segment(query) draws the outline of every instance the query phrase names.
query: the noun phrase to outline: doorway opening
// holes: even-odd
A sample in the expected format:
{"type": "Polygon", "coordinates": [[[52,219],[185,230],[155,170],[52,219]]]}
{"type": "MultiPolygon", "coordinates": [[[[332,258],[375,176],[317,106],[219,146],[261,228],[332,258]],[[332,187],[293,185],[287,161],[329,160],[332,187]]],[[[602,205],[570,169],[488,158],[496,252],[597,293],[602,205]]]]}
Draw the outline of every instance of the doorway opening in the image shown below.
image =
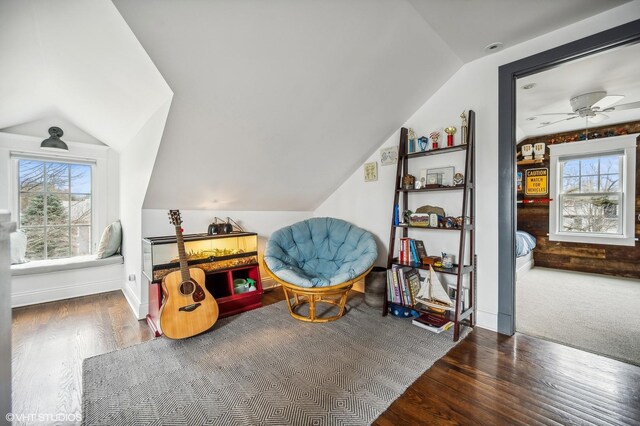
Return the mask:
{"type": "MultiPolygon", "coordinates": [[[[611,221],[611,233],[625,234],[619,229],[631,223],[632,244],[625,247],[612,245],[562,241],[563,234],[578,232],[581,221],[586,221],[583,230],[588,229],[585,215],[579,219],[576,209],[589,204],[589,198],[612,173],[605,173],[615,161],[596,158],[596,168],[593,174],[594,159],[570,155],[565,152],[552,159],[550,146],[576,141],[575,147],[584,147],[582,140],[621,136],[623,131],[616,133],[615,126],[640,120],[640,109],[604,109],[639,101],[622,73],[612,76],[620,63],[613,55],[625,55],[640,38],[640,22],[636,21],[504,66],[500,68],[500,148],[499,218],[501,225],[499,233],[499,332],[510,335],[518,330],[634,363],[640,363],[627,355],[625,349],[610,342],[629,340],[629,324],[634,322],[632,315],[620,315],[620,324],[609,318],[622,309],[621,297],[633,304],[633,290],[640,288],[637,267],[625,272],[624,259],[632,261],[638,251],[635,240],[637,217],[633,209],[623,218],[620,209],[629,205],[609,194],[602,200],[600,219],[611,221]],[[528,260],[516,262],[516,230],[527,226],[536,244],[528,260]],[[606,96],[611,104],[581,115],[572,98],[595,92],[588,108],[606,96]],[[587,64],[596,62],[592,75],[601,77],[599,84],[588,81],[587,64]],[[574,173],[570,166],[585,164],[585,174],[574,173]],[[584,317],[595,320],[593,328],[583,321],[584,317]],[[599,344],[597,333],[610,339],[599,344]],[[609,116],[599,123],[592,122],[599,119],[603,112],[609,116]],[[516,282],[516,268],[525,264],[516,282]],[[517,165],[516,161],[524,161],[526,156],[532,163],[517,165]],[[603,348],[612,346],[615,353],[606,353],[603,348]],[[604,324],[609,323],[609,330],[597,331],[604,324]],[[587,185],[588,180],[597,181],[596,187],[587,185]],[[568,184],[578,182],[578,192],[568,184]],[[579,190],[581,180],[585,183],[583,194],[579,190]],[[539,331],[556,330],[556,335],[539,331]],[[620,330],[620,336],[611,330],[616,327],[620,330]],[[566,78],[557,76],[566,71],[566,78]],[[621,89],[627,93],[613,93],[621,89]],[[616,94],[626,98],[612,98],[616,94]],[[536,325],[535,318],[543,319],[536,325]]],[[[619,169],[637,173],[634,160],[633,168],[619,169]]],[[[633,80],[637,73],[631,72],[627,79],[633,80]]],[[[639,312],[631,306],[624,309],[639,312]]],[[[634,133],[628,127],[624,133],[634,133]]]]}

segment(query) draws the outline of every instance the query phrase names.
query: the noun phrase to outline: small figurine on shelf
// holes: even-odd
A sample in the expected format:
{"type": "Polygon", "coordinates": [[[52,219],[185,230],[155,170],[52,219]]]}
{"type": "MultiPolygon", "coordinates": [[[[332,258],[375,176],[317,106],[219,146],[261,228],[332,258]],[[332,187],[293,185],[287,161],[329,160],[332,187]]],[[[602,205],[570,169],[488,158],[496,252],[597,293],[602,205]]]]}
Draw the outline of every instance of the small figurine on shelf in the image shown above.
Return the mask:
{"type": "Polygon", "coordinates": [[[438,131],[434,131],[430,133],[430,135],[432,142],[432,149],[438,149],[438,141],[440,136],[440,132],[438,131]]]}
{"type": "Polygon", "coordinates": [[[464,110],[460,116],[462,120],[461,129],[461,144],[467,144],[468,130],[467,119],[464,110]]]}
{"type": "Polygon", "coordinates": [[[545,143],[540,142],[533,145],[534,159],[538,160],[542,160],[544,159],[545,151],[545,143]]]}
{"type": "Polygon", "coordinates": [[[418,139],[419,146],[421,151],[424,152],[428,150],[428,138],[425,136],[423,136],[418,139]]]}
{"type": "Polygon", "coordinates": [[[417,139],[414,131],[411,127],[408,130],[408,142],[407,151],[408,153],[412,153],[416,151],[416,145],[417,139]]]}
{"type": "Polygon", "coordinates": [[[413,213],[411,210],[405,210],[403,214],[403,222],[401,223],[409,224],[410,222],[410,218],[413,213]]]}
{"type": "Polygon", "coordinates": [[[446,269],[450,269],[453,268],[453,256],[450,254],[444,253],[443,251],[442,256],[442,267],[446,269]]]}
{"type": "Polygon", "coordinates": [[[403,176],[402,181],[402,189],[413,189],[414,187],[415,181],[415,177],[412,175],[407,174],[403,176]]]}
{"type": "Polygon", "coordinates": [[[454,145],[454,141],[453,136],[456,132],[457,129],[455,127],[451,126],[446,128],[445,129],[445,133],[447,133],[447,145],[448,147],[452,147],[454,145]]]}
{"type": "Polygon", "coordinates": [[[458,172],[454,174],[453,179],[453,184],[456,185],[460,185],[464,183],[464,176],[462,173],[458,172]]]}

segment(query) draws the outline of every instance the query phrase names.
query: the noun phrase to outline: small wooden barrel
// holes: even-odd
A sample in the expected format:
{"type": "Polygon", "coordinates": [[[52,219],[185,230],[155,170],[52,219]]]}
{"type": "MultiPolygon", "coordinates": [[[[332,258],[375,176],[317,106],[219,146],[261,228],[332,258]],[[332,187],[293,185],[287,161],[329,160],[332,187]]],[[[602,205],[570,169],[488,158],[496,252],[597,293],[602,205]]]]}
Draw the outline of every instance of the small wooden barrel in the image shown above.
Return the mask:
{"type": "Polygon", "coordinates": [[[380,308],[384,305],[384,293],[386,288],[387,272],[386,268],[382,267],[374,267],[371,271],[365,278],[365,302],[369,307],[380,308]]]}

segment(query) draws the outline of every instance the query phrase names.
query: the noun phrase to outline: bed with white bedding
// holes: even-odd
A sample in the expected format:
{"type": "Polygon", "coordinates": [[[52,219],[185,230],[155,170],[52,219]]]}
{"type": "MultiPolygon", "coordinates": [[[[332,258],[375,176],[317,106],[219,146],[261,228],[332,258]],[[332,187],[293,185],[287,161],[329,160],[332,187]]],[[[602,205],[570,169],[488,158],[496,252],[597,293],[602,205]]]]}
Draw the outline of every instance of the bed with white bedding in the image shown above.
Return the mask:
{"type": "Polygon", "coordinates": [[[532,268],[534,264],[533,257],[533,250],[536,246],[536,238],[527,232],[518,230],[516,233],[516,275],[519,276],[525,273],[532,268]]]}

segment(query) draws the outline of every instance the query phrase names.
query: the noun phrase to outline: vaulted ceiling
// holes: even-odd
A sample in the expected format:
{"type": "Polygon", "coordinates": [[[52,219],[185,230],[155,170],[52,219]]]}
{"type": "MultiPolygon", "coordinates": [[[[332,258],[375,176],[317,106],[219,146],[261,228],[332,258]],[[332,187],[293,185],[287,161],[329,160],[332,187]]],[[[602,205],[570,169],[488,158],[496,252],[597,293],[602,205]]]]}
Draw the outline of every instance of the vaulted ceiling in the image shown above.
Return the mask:
{"type": "Polygon", "coordinates": [[[378,1],[375,8],[366,0],[339,2],[306,0],[269,2],[259,1],[149,1],[116,1],[117,7],[176,94],[145,201],[147,208],[167,208],[173,206],[236,210],[312,210],[331,193],[433,92],[463,64],[406,1],[378,1]]]}
{"type": "MultiPolygon", "coordinates": [[[[11,0],[0,2],[0,53],[4,64],[0,71],[0,130],[49,117],[61,117],[92,137],[122,151],[148,119],[171,96],[171,91],[112,3],[108,1],[49,0],[11,0]]],[[[46,130],[56,122],[44,126],[41,135],[46,136],[46,130]]]]}
{"type": "MultiPolygon", "coordinates": [[[[146,208],[165,208],[239,210],[313,210],[454,73],[462,64],[485,54],[483,47],[498,40],[509,46],[627,2],[623,0],[546,0],[533,2],[526,0],[352,0],[348,1],[282,0],[135,0],[95,1],[69,0],[10,0],[0,4],[0,52],[12,65],[0,68],[0,129],[59,116],[76,125],[81,131],[121,151],[140,127],[174,92],[174,96],[144,203],[146,208]]],[[[452,99],[463,110],[465,99],[452,99]]]]}

